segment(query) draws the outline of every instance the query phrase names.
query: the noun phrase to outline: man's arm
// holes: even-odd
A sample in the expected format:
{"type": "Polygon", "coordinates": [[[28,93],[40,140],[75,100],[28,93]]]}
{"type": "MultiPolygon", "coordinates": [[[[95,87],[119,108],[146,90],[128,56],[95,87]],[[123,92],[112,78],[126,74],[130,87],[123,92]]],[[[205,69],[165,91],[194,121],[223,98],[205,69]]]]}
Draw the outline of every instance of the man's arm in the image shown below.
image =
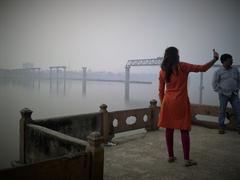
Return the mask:
{"type": "Polygon", "coordinates": [[[237,86],[239,90],[240,88],[240,73],[237,67],[237,86]]]}
{"type": "Polygon", "coordinates": [[[220,86],[219,88],[219,83],[220,77],[218,71],[216,71],[213,76],[212,85],[214,91],[219,92],[220,86]]]}

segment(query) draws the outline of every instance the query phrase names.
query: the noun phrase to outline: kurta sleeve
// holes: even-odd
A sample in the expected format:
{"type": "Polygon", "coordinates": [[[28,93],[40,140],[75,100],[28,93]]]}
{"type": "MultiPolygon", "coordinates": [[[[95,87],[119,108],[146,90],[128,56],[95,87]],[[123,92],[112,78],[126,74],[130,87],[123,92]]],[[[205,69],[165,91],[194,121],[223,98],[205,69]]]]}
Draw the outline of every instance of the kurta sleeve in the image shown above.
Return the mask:
{"type": "Polygon", "coordinates": [[[208,70],[212,65],[212,62],[209,62],[203,65],[199,65],[187,63],[184,63],[184,65],[186,68],[187,72],[204,72],[208,70]]]}
{"type": "Polygon", "coordinates": [[[163,101],[165,88],[165,82],[164,75],[162,70],[160,70],[159,77],[159,93],[160,103],[164,102],[163,101]]]}

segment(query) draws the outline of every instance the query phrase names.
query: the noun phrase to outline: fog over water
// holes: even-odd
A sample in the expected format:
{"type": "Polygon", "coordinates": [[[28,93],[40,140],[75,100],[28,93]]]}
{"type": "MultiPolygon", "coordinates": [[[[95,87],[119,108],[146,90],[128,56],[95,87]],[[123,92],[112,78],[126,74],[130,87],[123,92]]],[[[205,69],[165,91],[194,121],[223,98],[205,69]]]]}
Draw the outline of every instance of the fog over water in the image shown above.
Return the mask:
{"type": "MultiPolygon", "coordinates": [[[[87,67],[88,75],[92,72],[98,71],[98,77],[105,79],[119,79],[124,80],[124,67],[129,59],[155,58],[163,55],[165,48],[169,46],[176,46],[180,52],[181,59],[187,62],[201,64],[206,62],[212,58],[212,49],[215,48],[220,54],[229,53],[233,55],[235,65],[240,63],[240,0],[234,0],[113,0],[0,0],[0,69],[15,69],[22,68],[24,63],[28,63],[34,67],[38,67],[47,73],[50,66],[62,65],[67,66],[67,71],[81,72],[83,67],[87,67]],[[107,75],[101,77],[101,73],[107,75]]],[[[148,107],[151,99],[158,99],[158,66],[150,67],[131,67],[130,80],[151,81],[153,84],[130,84],[130,101],[124,101],[124,83],[87,81],[87,87],[86,94],[83,94],[82,82],[78,80],[67,80],[64,88],[63,81],[53,81],[52,88],[48,78],[29,80],[11,78],[7,79],[0,76],[0,169],[8,167],[10,161],[18,159],[19,133],[18,129],[19,111],[25,107],[33,109],[33,119],[94,112],[99,111],[99,105],[106,103],[109,111],[134,108],[148,107]]],[[[217,105],[217,94],[212,91],[211,84],[212,75],[216,68],[204,74],[203,104],[217,105]]],[[[192,73],[190,78],[189,85],[189,95],[192,103],[199,103],[199,86],[200,74],[192,73]]]]}
{"type": "MultiPolygon", "coordinates": [[[[162,56],[165,48],[169,46],[173,45],[179,48],[181,54],[181,58],[189,62],[203,63],[211,57],[211,49],[216,48],[220,53],[227,52],[231,53],[236,59],[240,59],[239,50],[239,17],[240,9],[238,0],[135,0],[124,0],[120,1],[114,0],[44,0],[40,1],[36,0],[1,0],[0,5],[0,35],[1,39],[0,44],[0,68],[12,68],[21,67],[23,62],[32,62],[36,66],[46,69],[50,66],[55,65],[65,65],[72,69],[80,69],[84,65],[93,70],[122,72],[125,64],[128,59],[144,58],[151,58],[162,56]]],[[[150,67],[146,70],[151,71],[150,67]]]]}
{"type": "Polygon", "coordinates": [[[19,159],[19,128],[20,110],[26,107],[34,111],[32,115],[32,119],[39,119],[51,117],[55,117],[88,113],[100,111],[99,106],[104,103],[108,105],[108,111],[112,111],[136,108],[144,108],[150,105],[149,101],[152,99],[157,99],[156,87],[156,83],[150,84],[130,84],[131,92],[130,101],[125,101],[124,94],[124,83],[110,82],[87,82],[86,93],[82,95],[82,82],[78,80],[68,80],[64,83],[66,87],[64,91],[63,81],[59,81],[58,87],[56,81],[52,82],[52,86],[51,89],[49,80],[32,81],[20,79],[21,80],[9,79],[0,79],[0,86],[1,110],[0,118],[1,120],[0,133],[0,141],[1,147],[0,160],[0,168],[9,167],[10,161],[19,159]]]}

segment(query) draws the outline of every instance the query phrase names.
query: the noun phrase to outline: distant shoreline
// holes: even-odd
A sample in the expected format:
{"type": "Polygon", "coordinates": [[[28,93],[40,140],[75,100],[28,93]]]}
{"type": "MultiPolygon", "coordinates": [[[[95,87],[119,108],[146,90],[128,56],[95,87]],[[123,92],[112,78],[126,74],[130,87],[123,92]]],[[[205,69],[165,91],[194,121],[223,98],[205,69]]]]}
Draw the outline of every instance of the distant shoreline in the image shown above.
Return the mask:
{"type": "MultiPolygon", "coordinates": [[[[118,82],[125,83],[125,80],[114,80],[100,79],[86,79],[86,81],[94,81],[109,82],[118,82]]],[[[152,84],[152,82],[150,81],[129,81],[129,83],[144,84],[152,84]]],[[[69,80],[83,80],[80,78],[66,78],[69,80]]]]}
{"type": "MultiPolygon", "coordinates": [[[[0,75],[0,79],[24,79],[28,80],[32,79],[37,80],[39,79],[40,81],[40,79],[45,80],[51,80],[48,78],[43,78],[45,77],[41,78],[43,77],[39,78],[25,77],[1,77],[0,75]]],[[[125,80],[117,80],[101,79],[96,79],[92,78],[94,79],[86,79],[86,81],[91,81],[106,82],[110,82],[125,83],[125,80]]],[[[152,84],[152,82],[150,81],[138,81],[134,80],[136,81],[129,81],[129,83],[142,84],[152,84]]],[[[82,81],[82,78],[70,78],[66,77],[66,80],[71,80],[82,81]]],[[[57,80],[57,78],[52,78],[52,80],[57,80]]],[[[63,80],[63,78],[59,78],[59,80],[63,80]]]]}

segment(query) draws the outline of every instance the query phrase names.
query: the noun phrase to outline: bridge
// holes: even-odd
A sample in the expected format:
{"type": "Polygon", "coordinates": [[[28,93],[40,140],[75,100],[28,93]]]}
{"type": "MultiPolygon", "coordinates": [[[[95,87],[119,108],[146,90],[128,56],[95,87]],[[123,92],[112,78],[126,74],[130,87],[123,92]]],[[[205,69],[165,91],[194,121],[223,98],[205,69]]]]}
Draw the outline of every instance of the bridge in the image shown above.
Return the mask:
{"type": "Polygon", "coordinates": [[[59,74],[60,70],[63,70],[63,77],[65,80],[66,76],[66,68],[68,67],[64,66],[51,66],[49,67],[50,71],[50,79],[51,79],[53,74],[52,74],[55,69],[57,73],[57,78],[59,78],[59,74]]]}
{"type": "Polygon", "coordinates": [[[163,57],[158,57],[156,58],[146,59],[142,59],[128,60],[126,66],[126,67],[130,68],[132,66],[153,66],[160,65],[162,60],[163,60],[163,57]]]}
{"type": "Polygon", "coordinates": [[[56,90],[58,95],[59,93],[59,89],[60,81],[59,83],[60,78],[59,76],[59,72],[63,71],[63,78],[62,76],[63,82],[63,95],[65,95],[66,89],[66,71],[67,67],[65,66],[51,66],[49,67],[50,71],[49,75],[50,83],[50,92],[54,91],[53,90],[53,78],[54,76],[53,72],[56,72],[56,90]]]}
{"type": "Polygon", "coordinates": [[[24,72],[22,73],[29,72],[36,73],[37,71],[39,77],[40,71],[41,68],[37,67],[34,68],[20,68],[9,70],[3,70],[3,73],[5,71],[10,72],[14,72],[12,73],[19,72],[24,72]]]}
{"type": "Polygon", "coordinates": [[[130,86],[129,88],[130,76],[130,68],[133,66],[160,66],[161,62],[163,59],[163,57],[159,57],[155,58],[145,59],[140,59],[128,60],[126,65],[125,68],[125,100],[129,101],[129,94],[130,86]]]}

